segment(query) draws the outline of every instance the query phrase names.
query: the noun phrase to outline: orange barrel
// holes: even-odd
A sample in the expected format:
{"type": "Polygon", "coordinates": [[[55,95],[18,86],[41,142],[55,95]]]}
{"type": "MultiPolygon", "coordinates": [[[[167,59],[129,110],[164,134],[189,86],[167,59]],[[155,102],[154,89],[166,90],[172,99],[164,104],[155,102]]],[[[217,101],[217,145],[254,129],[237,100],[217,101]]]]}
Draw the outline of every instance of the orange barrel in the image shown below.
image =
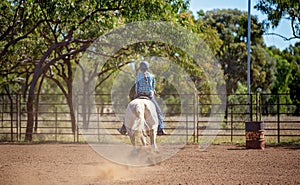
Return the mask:
{"type": "Polygon", "coordinates": [[[264,135],[264,122],[262,121],[248,121],[250,122],[245,122],[246,124],[245,128],[246,140],[246,148],[249,149],[263,149],[265,148],[264,135]]]}

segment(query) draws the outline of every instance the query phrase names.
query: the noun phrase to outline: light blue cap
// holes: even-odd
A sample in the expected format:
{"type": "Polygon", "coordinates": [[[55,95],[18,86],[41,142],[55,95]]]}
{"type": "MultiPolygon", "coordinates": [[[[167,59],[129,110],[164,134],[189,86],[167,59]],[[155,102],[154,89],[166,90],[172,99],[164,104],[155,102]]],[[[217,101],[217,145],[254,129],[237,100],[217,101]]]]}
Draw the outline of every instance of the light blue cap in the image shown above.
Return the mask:
{"type": "Polygon", "coordinates": [[[150,65],[149,64],[147,61],[144,61],[140,63],[140,68],[139,66],[140,70],[148,70],[150,65]]]}

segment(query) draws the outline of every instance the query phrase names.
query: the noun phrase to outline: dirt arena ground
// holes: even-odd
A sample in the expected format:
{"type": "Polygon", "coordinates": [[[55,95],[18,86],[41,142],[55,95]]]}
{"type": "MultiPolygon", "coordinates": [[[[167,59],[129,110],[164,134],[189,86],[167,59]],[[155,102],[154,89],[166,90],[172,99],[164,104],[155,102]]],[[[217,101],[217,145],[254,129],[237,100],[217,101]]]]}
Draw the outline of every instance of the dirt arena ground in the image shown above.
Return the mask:
{"type": "Polygon", "coordinates": [[[278,147],[268,147],[264,150],[246,150],[243,146],[229,145],[211,145],[204,151],[199,151],[196,145],[187,145],[174,156],[167,160],[155,166],[139,167],[131,167],[115,164],[104,159],[91,149],[88,145],[80,144],[0,144],[0,185],[30,185],[41,184],[45,185],[64,184],[70,185],[107,184],[113,185],[120,184],[175,184],[179,185],[190,184],[276,184],[300,184],[300,146],[278,147]]]}

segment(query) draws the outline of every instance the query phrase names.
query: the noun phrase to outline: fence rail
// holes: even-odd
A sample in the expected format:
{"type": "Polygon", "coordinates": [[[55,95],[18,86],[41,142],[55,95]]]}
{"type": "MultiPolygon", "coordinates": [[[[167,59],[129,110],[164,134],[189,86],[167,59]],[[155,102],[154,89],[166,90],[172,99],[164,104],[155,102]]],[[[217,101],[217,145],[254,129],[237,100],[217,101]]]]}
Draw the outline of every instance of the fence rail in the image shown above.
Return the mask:
{"type": "MultiPolygon", "coordinates": [[[[165,99],[161,98],[159,102],[163,102],[166,130],[171,133],[174,129],[179,129],[183,130],[181,135],[186,136],[186,142],[200,142],[202,136],[213,137],[216,135],[206,131],[217,131],[216,142],[243,142],[245,139],[245,121],[250,118],[254,121],[264,121],[265,135],[266,142],[272,142],[276,143],[287,142],[300,142],[300,116],[295,116],[300,105],[289,103],[285,101],[287,95],[255,94],[251,95],[251,111],[247,113],[247,107],[249,106],[246,102],[247,94],[227,95],[224,112],[211,112],[212,107],[217,105],[201,101],[208,100],[214,95],[190,95],[192,103],[177,103],[169,102],[165,103],[165,99]],[[215,121],[219,127],[212,126],[215,121]],[[217,120],[211,118],[220,118],[217,120]],[[179,127],[177,123],[181,123],[179,127]]],[[[33,112],[35,116],[33,130],[33,141],[40,141],[84,142],[85,134],[79,131],[83,124],[82,115],[84,112],[80,111],[80,105],[76,109],[76,127],[75,132],[72,132],[70,109],[67,104],[63,95],[57,94],[45,94],[40,97],[40,101],[33,112]]],[[[1,94],[0,103],[0,141],[24,141],[27,126],[27,117],[26,102],[22,100],[21,95],[11,95],[1,94]]],[[[119,135],[116,129],[121,126],[122,122],[120,118],[116,116],[113,105],[110,101],[110,95],[106,94],[97,94],[98,101],[96,104],[96,111],[90,114],[97,118],[89,121],[94,122],[88,129],[100,140],[102,135],[115,135],[117,138],[119,135]]],[[[168,97],[167,94],[162,97],[168,97]]]]}

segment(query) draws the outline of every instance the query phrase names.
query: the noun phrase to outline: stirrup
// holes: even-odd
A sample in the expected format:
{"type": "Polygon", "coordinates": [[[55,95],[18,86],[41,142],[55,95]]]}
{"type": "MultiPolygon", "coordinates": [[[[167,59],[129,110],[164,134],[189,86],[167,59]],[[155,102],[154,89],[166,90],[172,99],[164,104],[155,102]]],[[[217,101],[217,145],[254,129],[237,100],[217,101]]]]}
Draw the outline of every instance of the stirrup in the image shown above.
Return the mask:
{"type": "Polygon", "coordinates": [[[118,128],[117,131],[122,135],[126,135],[127,131],[122,129],[123,128],[118,128]]]}
{"type": "Polygon", "coordinates": [[[158,136],[163,135],[167,135],[167,132],[163,129],[159,129],[157,133],[157,135],[160,135],[158,136]]]}

